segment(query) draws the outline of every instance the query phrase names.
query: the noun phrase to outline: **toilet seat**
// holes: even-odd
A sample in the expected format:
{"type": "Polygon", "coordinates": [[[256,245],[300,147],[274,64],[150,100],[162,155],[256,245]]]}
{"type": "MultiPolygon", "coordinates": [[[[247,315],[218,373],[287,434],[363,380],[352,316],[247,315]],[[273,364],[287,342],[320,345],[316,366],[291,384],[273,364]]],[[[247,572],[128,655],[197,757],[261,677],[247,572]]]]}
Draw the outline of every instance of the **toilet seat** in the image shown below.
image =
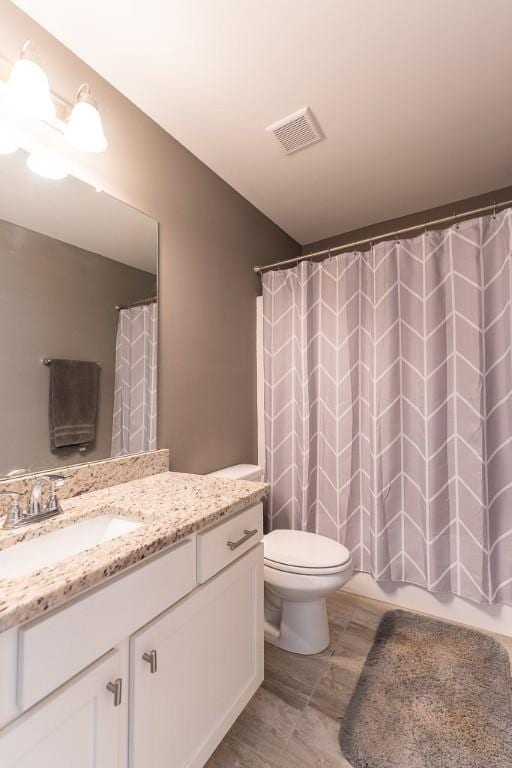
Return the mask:
{"type": "Polygon", "coordinates": [[[265,566],[277,570],[296,574],[320,576],[339,573],[351,567],[351,556],[349,550],[341,544],[321,535],[302,531],[288,530],[275,530],[263,537],[265,566]]]}

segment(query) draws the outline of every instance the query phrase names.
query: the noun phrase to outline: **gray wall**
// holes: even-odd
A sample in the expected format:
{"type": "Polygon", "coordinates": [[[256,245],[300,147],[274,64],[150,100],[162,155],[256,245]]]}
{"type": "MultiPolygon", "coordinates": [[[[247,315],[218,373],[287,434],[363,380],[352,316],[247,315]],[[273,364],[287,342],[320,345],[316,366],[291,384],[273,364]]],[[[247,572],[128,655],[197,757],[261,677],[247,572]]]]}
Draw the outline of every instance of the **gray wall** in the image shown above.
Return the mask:
{"type": "MultiPolygon", "coordinates": [[[[411,226],[421,225],[425,222],[461,213],[503,201],[512,200],[512,186],[501,189],[483,193],[477,196],[434,208],[377,223],[371,223],[367,226],[359,229],[341,233],[331,237],[302,246],[302,253],[305,255],[320,250],[333,247],[366,238],[375,237],[388,232],[411,226]]],[[[440,226],[444,227],[449,226],[449,223],[440,226]]],[[[421,230],[411,235],[419,234],[421,230]]]]}
{"type": "Polygon", "coordinates": [[[115,359],[115,343],[118,313],[114,306],[156,294],[156,276],[4,221],[0,223],[0,476],[15,468],[38,469],[109,457],[111,444],[115,359]],[[39,362],[45,356],[97,361],[101,366],[96,445],[83,453],[70,449],[61,449],[53,455],[49,447],[48,416],[49,369],[39,362]]]}
{"type": "Polygon", "coordinates": [[[159,446],[170,448],[172,469],[202,473],[231,463],[256,461],[256,435],[255,299],[261,285],[251,266],[291,257],[301,250],[299,245],[99,76],[7,0],[0,0],[0,53],[14,61],[27,37],[32,39],[54,90],[71,102],[80,83],[88,81],[100,106],[109,143],[107,153],[87,159],[87,166],[105,190],[160,221],[160,274],[159,446]]]}

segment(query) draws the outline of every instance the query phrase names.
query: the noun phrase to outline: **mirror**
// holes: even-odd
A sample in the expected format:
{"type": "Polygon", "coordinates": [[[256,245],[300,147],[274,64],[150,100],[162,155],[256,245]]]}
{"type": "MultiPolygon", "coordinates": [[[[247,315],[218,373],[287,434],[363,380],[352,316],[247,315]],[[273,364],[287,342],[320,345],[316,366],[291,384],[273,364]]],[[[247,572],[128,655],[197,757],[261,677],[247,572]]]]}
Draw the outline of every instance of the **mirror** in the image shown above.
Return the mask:
{"type": "Polygon", "coordinates": [[[26,163],[26,154],[20,151],[0,159],[0,477],[156,449],[156,395],[158,223],[144,214],[73,177],[53,182],[31,173],[26,163]]]}

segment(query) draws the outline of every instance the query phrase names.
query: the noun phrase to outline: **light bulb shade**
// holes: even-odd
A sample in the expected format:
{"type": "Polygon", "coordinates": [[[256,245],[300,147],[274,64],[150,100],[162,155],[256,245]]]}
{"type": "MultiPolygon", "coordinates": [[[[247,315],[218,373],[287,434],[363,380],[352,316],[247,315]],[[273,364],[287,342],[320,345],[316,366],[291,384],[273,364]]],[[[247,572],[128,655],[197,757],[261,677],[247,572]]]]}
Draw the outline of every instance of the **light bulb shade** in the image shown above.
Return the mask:
{"type": "Polygon", "coordinates": [[[4,121],[0,121],[0,154],[6,155],[16,152],[19,148],[19,143],[15,131],[9,124],[4,121]]]}
{"type": "Polygon", "coordinates": [[[12,99],[21,110],[35,118],[43,120],[51,120],[55,115],[55,107],[51,96],[48,79],[43,69],[34,61],[29,58],[21,57],[14,65],[11,71],[8,82],[9,90],[12,99]]]}
{"type": "Polygon", "coordinates": [[[45,152],[34,152],[27,157],[27,164],[31,171],[44,178],[52,180],[58,180],[63,179],[69,174],[65,163],[62,158],[57,155],[45,152]]]}
{"type": "Polygon", "coordinates": [[[66,136],[69,142],[75,147],[83,151],[96,153],[104,151],[107,147],[107,142],[104,134],[101,117],[97,108],[92,100],[81,99],[80,94],[69,118],[66,130],[66,136]]]}

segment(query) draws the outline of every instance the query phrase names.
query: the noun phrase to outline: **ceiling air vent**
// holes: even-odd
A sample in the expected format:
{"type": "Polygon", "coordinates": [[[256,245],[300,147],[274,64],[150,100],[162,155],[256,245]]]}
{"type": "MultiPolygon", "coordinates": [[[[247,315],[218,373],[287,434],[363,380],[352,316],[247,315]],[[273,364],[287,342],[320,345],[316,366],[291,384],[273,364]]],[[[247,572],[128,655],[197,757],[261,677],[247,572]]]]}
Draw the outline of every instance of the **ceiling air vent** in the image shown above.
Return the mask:
{"type": "Polygon", "coordinates": [[[323,139],[324,137],[318,124],[310,109],[305,107],[270,126],[266,130],[274,135],[280,143],[287,155],[302,149],[323,139]]]}

